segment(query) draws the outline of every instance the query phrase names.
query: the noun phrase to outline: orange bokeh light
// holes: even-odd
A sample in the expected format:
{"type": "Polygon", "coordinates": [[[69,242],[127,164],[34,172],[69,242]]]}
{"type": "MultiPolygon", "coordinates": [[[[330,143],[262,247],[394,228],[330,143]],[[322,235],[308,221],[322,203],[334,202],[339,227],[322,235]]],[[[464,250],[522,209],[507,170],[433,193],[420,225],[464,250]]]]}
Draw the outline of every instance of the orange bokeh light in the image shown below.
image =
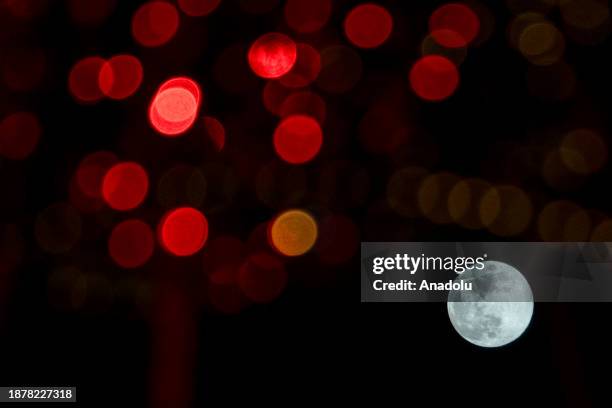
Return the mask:
{"type": "Polygon", "coordinates": [[[307,212],[300,210],[288,210],[277,216],[272,222],[269,228],[268,235],[272,247],[285,256],[296,256],[303,255],[311,249],[317,240],[318,232],[317,224],[313,217],[307,212]]]}

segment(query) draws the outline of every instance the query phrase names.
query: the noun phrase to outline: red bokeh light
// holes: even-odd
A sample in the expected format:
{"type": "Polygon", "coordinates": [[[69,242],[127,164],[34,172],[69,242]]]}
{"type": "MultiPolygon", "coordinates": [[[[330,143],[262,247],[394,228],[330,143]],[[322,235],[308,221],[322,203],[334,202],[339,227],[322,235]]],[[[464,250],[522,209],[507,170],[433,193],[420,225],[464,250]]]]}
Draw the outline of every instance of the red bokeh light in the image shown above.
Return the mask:
{"type": "Polygon", "coordinates": [[[104,63],[100,70],[98,79],[100,90],[107,96],[113,99],[124,99],[132,95],[139,87],[143,78],[143,69],[141,63],[136,57],[129,55],[118,55],[113,57],[104,63]]]}
{"type": "Polygon", "coordinates": [[[199,211],[190,207],[181,207],[170,211],[163,217],[159,225],[158,233],[160,242],[164,249],[170,253],[177,256],[191,256],[203,248],[208,236],[208,222],[204,215],[199,211]]]}
{"type": "Polygon", "coordinates": [[[118,265],[124,268],[134,268],[142,266],[151,258],[154,248],[154,235],[149,225],[140,220],[133,219],[124,221],[115,226],[109,238],[108,245],[108,250],[111,257],[118,265]]]}
{"type": "Polygon", "coordinates": [[[301,115],[294,115],[283,119],[274,132],[274,146],[279,157],[291,164],[300,164],[305,163],[313,159],[319,151],[322,145],[323,137],[321,129],[317,121],[309,116],[301,115]]]}
{"type": "Polygon", "coordinates": [[[291,94],[292,90],[284,86],[278,81],[268,81],[264,87],[262,93],[262,99],[264,107],[271,113],[277,115],[279,114],[281,105],[290,94],[291,94]]]}
{"type": "Polygon", "coordinates": [[[169,80],[162,84],[152,101],[149,110],[149,119],[151,124],[157,131],[163,135],[171,137],[175,137],[187,131],[194,123],[197,115],[200,103],[200,90],[198,85],[191,79],[184,77],[177,77],[169,80]]]}
{"type": "Polygon", "coordinates": [[[84,158],[80,162],[76,172],[76,183],[82,193],[93,198],[102,198],[102,183],[105,175],[112,166],[118,162],[118,159],[114,153],[107,151],[99,151],[88,155],[84,158]]]}
{"type": "Polygon", "coordinates": [[[207,15],[213,12],[220,4],[221,0],[178,0],[178,4],[180,9],[186,14],[193,17],[198,17],[207,15]]]}
{"type": "Polygon", "coordinates": [[[297,92],[287,97],[281,105],[279,109],[279,116],[284,117],[299,114],[309,116],[315,119],[321,124],[324,122],[326,114],[326,105],[324,100],[316,93],[309,91],[303,91],[301,92],[297,92]]]}
{"type": "Polygon", "coordinates": [[[135,208],[141,204],[145,198],[148,191],[148,177],[144,168],[136,162],[123,162],[115,165],[109,169],[104,177],[102,185],[102,192],[105,202],[112,208],[116,210],[125,211],[135,208]]]}
{"type": "Polygon", "coordinates": [[[248,53],[248,60],[251,68],[255,74],[263,78],[277,78],[285,74],[291,70],[295,63],[297,58],[297,47],[293,40],[284,34],[276,33],[268,33],[257,39],[251,46],[248,53]]]}
{"type": "Polygon", "coordinates": [[[0,123],[0,156],[14,160],[21,160],[26,158],[33,152],[37,145],[41,135],[42,129],[38,119],[34,114],[27,112],[16,112],[5,117],[0,123]]]}
{"type": "Polygon", "coordinates": [[[238,284],[243,293],[251,300],[258,303],[268,303],[279,297],[286,286],[287,282],[287,274],[281,260],[277,257],[269,253],[264,252],[260,252],[250,256],[242,266],[238,273],[238,284]]]}
{"type": "Polygon", "coordinates": [[[284,9],[286,21],[289,27],[300,33],[310,33],[318,31],[328,22],[332,9],[332,4],[331,0],[288,0],[284,9]]]}
{"type": "Polygon", "coordinates": [[[315,81],[321,69],[321,59],[318,51],[310,45],[301,43],[297,45],[297,59],[292,69],[286,74],[280,77],[279,81],[286,87],[295,88],[304,87],[315,81]]]}
{"type": "Polygon", "coordinates": [[[435,55],[430,55],[421,58],[414,64],[410,72],[409,77],[410,83],[413,90],[418,96],[427,101],[440,101],[445,99],[454,93],[458,86],[459,82],[459,74],[457,69],[453,62],[444,57],[435,55]]]}
{"type": "Polygon", "coordinates": [[[96,56],[87,57],[77,62],[72,68],[69,75],[68,82],[69,90],[76,100],[83,103],[94,102],[100,99],[104,96],[99,84],[99,75],[102,67],[106,61],[103,58],[96,56]]]}
{"type": "Polygon", "coordinates": [[[360,48],[374,48],[383,44],[389,37],[392,31],[393,25],[393,19],[389,12],[384,8],[378,5],[369,3],[356,6],[348,14],[344,22],[344,30],[347,37],[351,43],[360,48]]]}
{"type": "Polygon", "coordinates": [[[162,45],[171,40],[177,32],[179,24],[179,15],[174,5],[164,1],[153,1],[144,4],[136,11],[132,19],[132,34],[135,40],[142,45],[148,47],[154,47],[162,45]]]}
{"type": "Polygon", "coordinates": [[[225,145],[225,130],[222,123],[217,119],[208,115],[203,118],[207,133],[214,145],[217,151],[221,151],[225,145]]]}
{"type": "Polygon", "coordinates": [[[429,20],[429,28],[432,36],[440,45],[451,48],[457,48],[464,47],[474,40],[479,31],[480,24],[478,16],[467,6],[463,4],[452,3],[441,6],[433,12],[429,20]]]}

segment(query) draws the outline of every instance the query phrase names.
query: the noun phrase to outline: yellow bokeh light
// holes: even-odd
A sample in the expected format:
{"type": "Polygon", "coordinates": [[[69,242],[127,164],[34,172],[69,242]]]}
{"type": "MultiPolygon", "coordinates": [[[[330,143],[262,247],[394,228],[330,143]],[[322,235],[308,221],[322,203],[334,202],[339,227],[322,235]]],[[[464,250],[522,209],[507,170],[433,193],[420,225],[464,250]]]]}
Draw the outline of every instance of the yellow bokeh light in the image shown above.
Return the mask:
{"type": "Polygon", "coordinates": [[[297,256],[302,255],[309,251],[315,243],[318,235],[318,229],[317,224],[313,217],[305,211],[299,210],[288,210],[276,217],[272,222],[269,232],[269,238],[273,247],[282,254],[288,256],[297,256]]]}

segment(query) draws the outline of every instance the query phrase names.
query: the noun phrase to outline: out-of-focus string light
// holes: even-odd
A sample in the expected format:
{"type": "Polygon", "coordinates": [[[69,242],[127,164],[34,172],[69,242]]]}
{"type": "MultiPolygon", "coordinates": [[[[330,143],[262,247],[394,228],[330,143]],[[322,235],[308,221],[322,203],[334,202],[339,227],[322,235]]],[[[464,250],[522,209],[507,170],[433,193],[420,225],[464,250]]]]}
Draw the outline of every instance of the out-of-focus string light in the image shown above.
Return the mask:
{"type": "Polygon", "coordinates": [[[68,82],[69,91],[78,102],[85,103],[90,103],[100,100],[104,95],[99,84],[99,76],[102,68],[106,61],[102,58],[98,56],[91,56],[79,60],[72,68],[69,75],[68,82]]]}
{"type": "Polygon", "coordinates": [[[302,115],[293,115],[282,120],[275,130],[273,140],[275,149],[279,157],[291,164],[303,164],[313,159],[318,153],[324,140],[320,126],[316,120],[308,116],[302,115]]]}
{"type": "Polygon", "coordinates": [[[147,47],[156,47],[168,43],[175,35],[179,26],[179,16],[175,6],[169,2],[163,1],[151,1],[142,5],[135,13],[132,18],[132,34],[135,40],[140,44],[147,47]]]}
{"type": "Polygon", "coordinates": [[[15,112],[5,117],[0,120],[0,157],[3,157],[14,160],[22,160],[30,156],[35,149],[39,141],[42,132],[42,128],[38,119],[33,113],[27,112],[15,112]]]}
{"type": "Polygon", "coordinates": [[[287,283],[287,274],[284,268],[282,261],[275,256],[265,252],[260,252],[250,256],[240,268],[238,274],[238,284],[244,295],[254,302],[259,303],[268,303],[276,299],[283,291],[287,283]]]}
{"type": "Polygon", "coordinates": [[[491,187],[489,183],[483,180],[470,178],[458,181],[452,188],[448,197],[448,203],[449,213],[453,221],[465,228],[470,229],[480,229],[484,227],[479,212],[479,205],[484,195],[488,192],[491,187]]]}
{"type": "Polygon", "coordinates": [[[194,254],[201,250],[205,244],[208,237],[208,222],[205,216],[201,212],[194,208],[190,207],[181,207],[169,211],[164,215],[159,224],[158,229],[158,235],[160,243],[165,250],[171,254],[177,256],[189,256],[194,254]]]}
{"type": "Polygon", "coordinates": [[[589,239],[591,231],[591,220],[589,214],[584,210],[574,203],[566,200],[561,200],[549,203],[539,213],[537,222],[538,234],[543,241],[554,242],[561,242],[565,241],[576,242],[583,242],[589,239]]]}
{"type": "Polygon", "coordinates": [[[139,87],[143,78],[143,69],[139,60],[135,57],[131,55],[116,55],[105,62],[100,69],[98,80],[100,90],[107,96],[113,99],[124,99],[132,95],[139,87]]]}
{"type": "Polygon", "coordinates": [[[285,256],[299,256],[304,254],[310,250],[314,245],[318,236],[318,228],[315,219],[308,213],[302,210],[288,210],[275,217],[271,222],[268,233],[269,240],[272,247],[285,256]]]}
{"type": "Polygon", "coordinates": [[[208,15],[214,11],[218,7],[222,0],[178,0],[178,4],[180,9],[187,15],[194,17],[199,17],[208,15]]]}
{"type": "Polygon", "coordinates": [[[191,79],[186,77],[177,77],[169,80],[163,83],[153,98],[149,108],[149,120],[152,127],[164,136],[173,137],[179,136],[188,130],[195,122],[201,102],[201,94],[200,89],[197,83],[191,79]]]}
{"type": "Polygon", "coordinates": [[[327,23],[331,15],[332,7],[332,0],[288,0],[285,5],[284,12],[287,25],[295,31],[301,33],[312,33],[321,30],[327,23]]]}
{"type": "Polygon", "coordinates": [[[565,48],[565,41],[561,32],[552,24],[546,21],[534,23],[529,25],[523,29],[519,37],[518,44],[518,48],[525,58],[535,65],[550,65],[557,62],[562,58],[565,48]]]}
{"type": "Polygon", "coordinates": [[[111,167],[104,176],[102,187],[103,198],[108,205],[115,210],[126,211],[136,208],[143,202],[147,194],[149,186],[148,176],[146,171],[140,164],[133,162],[121,162],[111,167]]]}
{"type": "Polygon", "coordinates": [[[80,162],[75,173],[77,185],[84,194],[92,198],[102,198],[102,184],[104,177],[109,169],[119,161],[116,155],[109,151],[99,151],[87,155],[80,162]]]}
{"type": "Polygon", "coordinates": [[[409,75],[410,84],[414,92],[421,98],[428,101],[441,101],[451,96],[455,91],[459,84],[459,74],[455,64],[445,57],[434,55],[428,55],[417,60],[411,69],[409,75]]]}
{"type": "Polygon", "coordinates": [[[388,40],[392,32],[393,26],[393,20],[391,14],[383,7],[377,4],[371,3],[358,5],[349,12],[344,21],[344,31],[346,36],[351,43],[358,47],[367,49],[379,47],[388,40]]]}
{"type": "Polygon", "coordinates": [[[286,117],[299,114],[311,117],[317,120],[320,125],[324,123],[326,115],[326,105],[324,100],[316,93],[309,91],[304,91],[291,94],[284,100],[279,109],[278,113],[280,117],[286,117]]]}
{"type": "Polygon", "coordinates": [[[491,187],[483,196],[480,202],[479,211],[483,225],[491,232],[496,235],[504,237],[516,236],[524,232],[528,227],[531,221],[533,214],[533,206],[531,200],[523,190],[515,186],[508,185],[491,187]]]}
{"type": "Polygon", "coordinates": [[[317,50],[308,44],[300,43],[297,46],[297,58],[295,63],[291,70],[279,79],[284,86],[291,88],[297,88],[304,87],[315,81],[321,69],[321,59],[317,50]]]}
{"type": "Polygon", "coordinates": [[[458,48],[465,47],[471,43],[478,35],[480,24],[479,19],[475,12],[465,4],[455,3],[451,3],[442,6],[435,10],[430,17],[429,22],[429,30],[434,39],[443,46],[451,48],[458,48]]]}
{"type": "Polygon", "coordinates": [[[599,171],[606,164],[608,157],[608,146],[602,137],[594,131],[589,129],[577,129],[568,133],[563,139],[559,149],[561,158],[563,162],[570,170],[580,174],[590,174],[599,171]]]}
{"type": "Polygon", "coordinates": [[[436,224],[449,224],[452,220],[448,206],[448,200],[450,192],[459,179],[456,175],[446,172],[443,172],[430,175],[424,178],[419,187],[417,192],[417,196],[419,207],[424,216],[436,224]]]}
{"type": "Polygon", "coordinates": [[[113,229],[109,238],[108,245],[108,250],[111,257],[118,265],[124,268],[136,268],[142,266],[151,258],[154,248],[154,235],[149,225],[141,220],[135,219],[130,219],[117,224],[113,229]]]}
{"type": "Polygon", "coordinates": [[[256,75],[268,79],[281,77],[290,71],[293,67],[297,58],[297,47],[294,41],[286,35],[279,33],[268,33],[258,38],[251,46],[248,52],[248,61],[251,68],[256,75]]]}

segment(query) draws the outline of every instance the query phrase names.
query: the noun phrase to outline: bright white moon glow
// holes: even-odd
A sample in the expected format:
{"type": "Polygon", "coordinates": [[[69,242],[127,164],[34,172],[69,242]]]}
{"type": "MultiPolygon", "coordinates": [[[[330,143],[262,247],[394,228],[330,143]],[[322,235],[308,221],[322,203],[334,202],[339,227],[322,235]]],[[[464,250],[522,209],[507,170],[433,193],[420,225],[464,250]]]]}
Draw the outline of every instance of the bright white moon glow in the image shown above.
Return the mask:
{"type": "Polygon", "coordinates": [[[528,326],[532,317],[534,304],[531,289],[527,281],[519,271],[511,266],[502,262],[492,261],[486,261],[484,269],[480,270],[474,269],[467,270],[456,278],[454,282],[472,282],[472,292],[450,291],[447,304],[449,317],[453,326],[462,337],[473,344],[483,347],[498,347],[508,344],[521,336],[528,326]]]}

